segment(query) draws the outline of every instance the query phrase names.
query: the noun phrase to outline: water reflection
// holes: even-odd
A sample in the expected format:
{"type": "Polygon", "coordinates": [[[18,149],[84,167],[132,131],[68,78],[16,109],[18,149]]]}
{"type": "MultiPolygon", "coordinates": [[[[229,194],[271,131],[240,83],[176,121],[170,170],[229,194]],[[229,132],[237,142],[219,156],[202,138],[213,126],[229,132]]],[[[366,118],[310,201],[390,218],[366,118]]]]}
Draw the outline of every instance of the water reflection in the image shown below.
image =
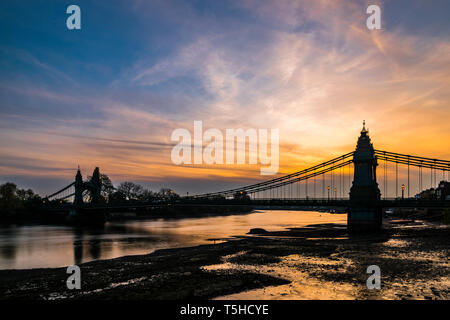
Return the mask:
{"type": "Polygon", "coordinates": [[[0,228],[0,269],[19,269],[49,267],[58,267],[100,259],[110,259],[126,255],[145,254],[159,249],[198,245],[212,242],[207,239],[217,239],[246,234],[252,228],[262,228],[271,231],[320,223],[346,223],[346,215],[329,214],[316,212],[288,211],[277,211],[261,211],[243,215],[236,215],[213,217],[190,218],[173,220],[156,219],[152,220],[119,222],[108,223],[101,227],[91,228],[84,228],[65,226],[34,225],[30,226],[9,226],[0,228]]]}
{"type": "Polygon", "coordinates": [[[105,234],[107,230],[105,228],[99,229],[90,229],[76,228],[73,230],[74,236],[73,246],[74,256],[74,263],[79,264],[86,261],[82,258],[86,255],[87,260],[96,260],[102,258],[102,250],[104,255],[108,256],[108,246],[99,239],[98,236],[105,234]],[[83,252],[88,251],[85,253],[83,252]]]}

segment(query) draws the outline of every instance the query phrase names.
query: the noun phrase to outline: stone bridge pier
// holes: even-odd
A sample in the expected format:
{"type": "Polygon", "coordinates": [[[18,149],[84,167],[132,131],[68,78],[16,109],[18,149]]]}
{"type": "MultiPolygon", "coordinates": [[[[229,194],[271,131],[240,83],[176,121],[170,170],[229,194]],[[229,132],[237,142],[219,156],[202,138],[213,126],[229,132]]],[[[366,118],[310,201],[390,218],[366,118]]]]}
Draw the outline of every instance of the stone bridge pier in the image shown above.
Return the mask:
{"type": "Polygon", "coordinates": [[[364,121],[360,137],[358,139],[357,145],[353,160],[354,164],[354,177],[352,186],[350,190],[350,206],[347,221],[348,230],[352,232],[369,231],[375,231],[381,229],[382,219],[382,210],[379,204],[380,196],[380,192],[376,177],[377,160],[373,146],[370,139],[368,130],[366,130],[364,121]]]}

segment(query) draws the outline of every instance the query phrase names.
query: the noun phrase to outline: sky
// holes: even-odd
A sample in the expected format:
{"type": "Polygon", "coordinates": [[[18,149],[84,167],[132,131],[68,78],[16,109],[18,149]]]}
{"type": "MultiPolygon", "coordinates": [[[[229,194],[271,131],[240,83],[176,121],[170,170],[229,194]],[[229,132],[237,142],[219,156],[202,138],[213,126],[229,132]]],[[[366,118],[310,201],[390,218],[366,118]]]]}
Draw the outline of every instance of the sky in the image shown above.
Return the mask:
{"type": "Polygon", "coordinates": [[[171,141],[171,133],[178,128],[185,128],[192,132],[194,120],[201,120],[205,129],[279,129],[279,175],[300,170],[354,150],[364,119],[376,149],[450,160],[449,142],[450,138],[450,2],[445,0],[423,1],[415,0],[375,1],[297,0],[181,1],[162,0],[148,1],[43,1],[3,0],[0,7],[0,182],[13,181],[23,188],[31,188],[44,196],[72,182],[78,165],[85,177],[97,166],[117,184],[123,181],[134,181],[152,189],[170,187],[180,194],[216,191],[268,179],[260,174],[260,165],[174,165],[170,155],[175,142],[171,141]],[[381,30],[368,30],[366,9],[371,3],[381,7],[381,30]],[[81,30],[68,30],[66,8],[73,3],[81,8],[81,30]]]}

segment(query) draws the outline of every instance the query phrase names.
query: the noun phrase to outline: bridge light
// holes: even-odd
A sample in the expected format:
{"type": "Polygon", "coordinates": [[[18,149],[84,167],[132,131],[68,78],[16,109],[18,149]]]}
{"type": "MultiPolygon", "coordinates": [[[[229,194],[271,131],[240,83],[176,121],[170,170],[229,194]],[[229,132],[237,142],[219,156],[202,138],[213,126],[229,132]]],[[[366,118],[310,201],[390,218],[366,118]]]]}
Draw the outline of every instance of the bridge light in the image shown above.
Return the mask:
{"type": "Polygon", "coordinates": [[[330,190],[330,186],[328,186],[328,190],[330,190]]]}
{"type": "Polygon", "coordinates": [[[405,189],[405,185],[403,183],[401,187],[402,191],[406,190],[405,189]]]}

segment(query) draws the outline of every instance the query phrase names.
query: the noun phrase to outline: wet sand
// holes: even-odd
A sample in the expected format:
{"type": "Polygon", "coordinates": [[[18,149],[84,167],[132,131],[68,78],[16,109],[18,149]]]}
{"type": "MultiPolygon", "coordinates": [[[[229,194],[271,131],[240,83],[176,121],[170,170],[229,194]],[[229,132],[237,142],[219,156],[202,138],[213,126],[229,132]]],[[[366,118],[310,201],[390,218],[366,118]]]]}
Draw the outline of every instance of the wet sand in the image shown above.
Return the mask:
{"type": "Polygon", "coordinates": [[[344,225],[338,224],[315,225],[275,232],[260,232],[220,243],[186,248],[160,250],[150,254],[89,262],[80,265],[82,284],[81,290],[67,290],[66,285],[66,268],[35,269],[29,270],[0,270],[0,299],[182,299],[186,298],[203,299],[428,299],[449,299],[450,272],[449,248],[450,226],[421,222],[385,220],[383,231],[377,234],[349,235],[344,225]],[[381,289],[368,289],[365,282],[369,276],[366,272],[368,265],[378,265],[381,270],[381,289]]]}

